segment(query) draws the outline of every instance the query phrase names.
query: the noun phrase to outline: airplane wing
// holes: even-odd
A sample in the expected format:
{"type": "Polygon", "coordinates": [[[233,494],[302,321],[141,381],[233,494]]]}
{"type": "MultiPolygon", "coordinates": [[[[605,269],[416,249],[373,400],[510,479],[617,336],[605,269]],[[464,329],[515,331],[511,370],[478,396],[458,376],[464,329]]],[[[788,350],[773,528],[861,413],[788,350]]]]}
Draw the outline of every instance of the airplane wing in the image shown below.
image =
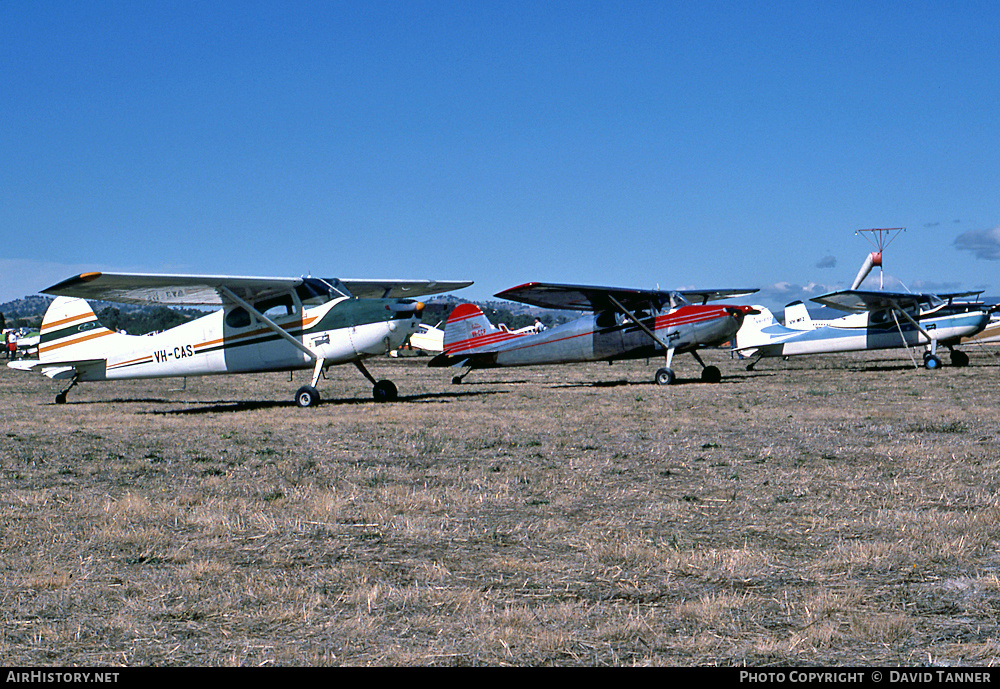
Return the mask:
{"type": "Polygon", "coordinates": [[[651,300],[667,300],[672,293],[679,293],[689,300],[702,301],[737,297],[755,293],[757,289],[723,290],[685,290],[667,291],[531,282],[496,293],[497,297],[546,308],[586,311],[602,311],[615,308],[612,298],[628,308],[640,308],[648,305],[651,300]]]}
{"type": "Polygon", "coordinates": [[[363,298],[404,298],[443,293],[463,288],[472,285],[473,281],[400,280],[348,279],[340,279],[339,282],[347,288],[352,296],[363,298]]]}
{"type": "Polygon", "coordinates": [[[676,290],[692,303],[700,301],[703,304],[709,301],[737,298],[749,295],[758,292],[760,289],[719,289],[715,290],[676,290]]]}
{"type": "Polygon", "coordinates": [[[371,297],[416,296],[444,292],[470,285],[471,281],[393,280],[339,280],[333,279],[204,275],[115,273],[89,272],[72,277],[42,291],[47,294],[113,302],[178,306],[221,306],[226,302],[223,287],[246,301],[253,302],[286,293],[303,285],[309,294],[324,294],[330,289],[354,296],[371,297]]]}
{"type": "Polygon", "coordinates": [[[852,290],[845,290],[822,295],[811,300],[842,311],[859,312],[892,308],[904,308],[916,306],[929,300],[948,300],[956,298],[972,296],[982,294],[978,291],[942,294],[930,294],[895,292],[852,290]]]}

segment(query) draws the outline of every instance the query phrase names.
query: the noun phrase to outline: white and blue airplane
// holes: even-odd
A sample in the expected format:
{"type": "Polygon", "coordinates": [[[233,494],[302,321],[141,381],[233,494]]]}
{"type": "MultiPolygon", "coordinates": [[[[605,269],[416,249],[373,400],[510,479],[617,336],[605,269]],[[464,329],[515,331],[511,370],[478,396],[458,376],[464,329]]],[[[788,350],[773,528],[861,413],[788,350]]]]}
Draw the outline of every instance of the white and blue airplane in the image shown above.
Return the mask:
{"type": "Polygon", "coordinates": [[[989,323],[991,312],[996,308],[977,301],[958,301],[963,298],[978,296],[980,292],[940,294],[870,291],[851,289],[831,293],[812,299],[817,303],[849,313],[845,316],[814,323],[801,301],[790,305],[786,311],[786,325],[780,324],[766,307],[757,307],[760,313],[746,317],[736,337],[735,351],[741,358],[750,357],[747,369],[751,370],[761,358],[924,346],[923,363],[927,369],[938,369],[942,363],[937,354],[938,344],[949,348],[951,363],[956,366],[968,365],[968,355],[954,347],[962,340],[978,333],[989,323]]]}
{"type": "Polygon", "coordinates": [[[362,360],[393,351],[418,330],[425,304],[411,297],[446,292],[472,285],[471,281],[397,280],[142,274],[93,272],[74,276],[42,291],[56,296],[43,317],[38,348],[39,359],[10,362],[9,368],[39,372],[55,380],[69,380],[71,385],[56,395],[56,403],[65,403],[67,391],[79,382],[312,369],[312,381],[297,390],[294,400],[301,407],[313,407],[321,399],[316,387],[326,367],[351,362],[373,384],[373,398],[379,402],[396,400],[398,391],[391,381],[374,379],[362,360]],[[137,336],[113,331],[101,324],[86,299],[141,304],[219,307],[214,312],[153,335],[137,336]]]}

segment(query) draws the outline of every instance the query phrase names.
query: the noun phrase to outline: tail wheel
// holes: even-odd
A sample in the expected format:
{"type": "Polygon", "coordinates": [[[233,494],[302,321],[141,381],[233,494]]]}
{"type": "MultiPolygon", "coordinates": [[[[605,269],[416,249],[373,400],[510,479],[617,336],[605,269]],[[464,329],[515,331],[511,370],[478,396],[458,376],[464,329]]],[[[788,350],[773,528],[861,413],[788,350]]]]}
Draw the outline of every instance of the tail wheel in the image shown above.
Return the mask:
{"type": "Polygon", "coordinates": [[[398,397],[398,392],[396,387],[390,380],[380,380],[373,386],[373,396],[376,402],[389,402],[396,401],[398,397]]]}
{"type": "Polygon", "coordinates": [[[669,385],[673,383],[675,379],[675,373],[669,368],[661,368],[657,370],[654,378],[657,385],[669,385]]]}
{"type": "Polygon", "coordinates": [[[295,401],[298,406],[303,408],[315,406],[320,402],[320,396],[316,388],[307,385],[300,388],[295,395],[295,401]]]}

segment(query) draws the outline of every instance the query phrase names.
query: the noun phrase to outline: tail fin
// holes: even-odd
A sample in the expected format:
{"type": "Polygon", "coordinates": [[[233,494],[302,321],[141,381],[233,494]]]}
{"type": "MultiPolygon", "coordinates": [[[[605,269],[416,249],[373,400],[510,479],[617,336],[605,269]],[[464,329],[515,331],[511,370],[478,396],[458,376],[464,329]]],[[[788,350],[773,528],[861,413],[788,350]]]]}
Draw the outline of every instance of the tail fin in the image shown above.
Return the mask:
{"type": "Polygon", "coordinates": [[[479,307],[468,303],[464,303],[454,307],[444,327],[444,352],[454,354],[458,354],[471,352],[491,340],[486,336],[499,331],[486,317],[479,307]]]}
{"type": "Polygon", "coordinates": [[[85,300],[77,298],[57,297],[49,306],[43,318],[40,331],[39,352],[40,363],[79,361],[105,358],[107,343],[106,337],[118,338],[127,337],[102,326],[93,310],[85,300]]]}
{"type": "Polygon", "coordinates": [[[768,327],[779,325],[772,313],[766,308],[759,305],[753,306],[759,313],[746,315],[736,337],[736,349],[741,356],[749,356],[754,354],[758,348],[771,343],[772,337],[763,330],[768,327]]]}
{"type": "Polygon", "coordinates": [[[798,330],[809,330],[813,329],[812,319],[805,305],[802,301],[796,301],[786,305],[784,312],[784,323],[786,327],[798,330]]]}

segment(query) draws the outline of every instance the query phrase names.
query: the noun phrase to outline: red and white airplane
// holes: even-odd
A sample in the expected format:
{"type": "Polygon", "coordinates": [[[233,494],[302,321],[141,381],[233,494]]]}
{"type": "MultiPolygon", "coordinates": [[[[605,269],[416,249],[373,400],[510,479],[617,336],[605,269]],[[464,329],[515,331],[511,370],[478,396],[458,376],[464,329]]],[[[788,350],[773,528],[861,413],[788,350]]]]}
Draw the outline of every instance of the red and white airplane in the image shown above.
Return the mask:
{"type": "Polygon", "coordinates": [[[675,375],[671,367],[674,353],[690,352],[702,367],[701,379],[706,382],[718,382],[722,378],[719,368],[704,363],[698,353],[698,349],[720,346],[734,337],[747,314],[756,312],[754,307],[706,303],[714,300],[734,298],[754,293],[757,289],[663,291],[532,282],[500,292],[497,297],[545,308],[589,312],[573,321],[538,332],[513,331],[493,326],[480,309],[472,304],[461,304],[452,311],[445,325],[444,350],[428,364],[435,367],[467,367],[466,371],[451,380],[457,384],[473,370],[486,368],[618,360],[665,356],[665,365],[655,373],[655,382],[662,385],[674,383],[675,375]]]}
{"type": "Polygon", "coordinates": [[[424,304],[409,297],[452,291],[473,284],[469,281],[385,280],[137,274],[92,272],[74,276],[42,291],[57,296],[46,311],[40,330],[39,359],[10,362],[9,368],[39,371],[52,379],[72,381],[55,399],[64,404],[68,390],[79,382],[312,369],[312,382],[298,389],[294,400],[301,407],[313,406],[321,400],[316,387],[324,370],[331,365],[353,363],[372,384],[375,401],[396,400],[398,390],[390,380],[376,380],[364,366],[363,359],[393,351],[418,329],[424,304]],[[115,332],[102,325],[85,299],[139,304],[222,307],[214,312],[154,335],[138,336],[115,332]]]}

